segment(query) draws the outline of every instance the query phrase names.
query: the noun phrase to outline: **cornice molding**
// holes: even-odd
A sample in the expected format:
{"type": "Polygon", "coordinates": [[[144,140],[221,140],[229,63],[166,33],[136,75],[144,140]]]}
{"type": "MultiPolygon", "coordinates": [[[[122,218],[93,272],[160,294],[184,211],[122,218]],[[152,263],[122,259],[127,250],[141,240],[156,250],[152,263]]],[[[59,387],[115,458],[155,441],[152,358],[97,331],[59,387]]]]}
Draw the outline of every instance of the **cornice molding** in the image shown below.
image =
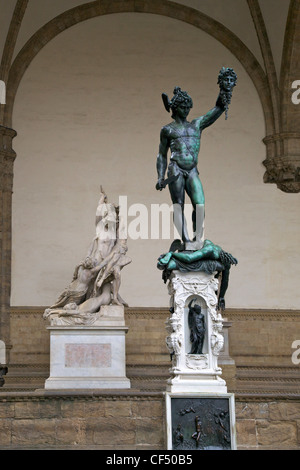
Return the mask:
{"type": "Polygon", "coordinates": [[[77,390],[72,391],[68,390],[64,391],[47,391],[40,389],[41,390],[32,391],[4,392],[0,391],[0,403],[4,401],[7,402],[26,401],[24,402],[33,401],[42,401],[62,399],[63,400],[86,401],[88,400],[93,401],[112,401],[121,400],[126,401],[130,400],[137,401],[152,401],[156,399],[163,400],[164,396],[164,392],[131,390],[127,391],[121,391],[119,392],[111,390],[107,392],[100,390],[81,391],[77,390]]]}
{"type": "MultiPolygon", "coordinates": [[[[120,393],[113,392],[107,393],[100,391],[81,392],[61,391],[46,392],[43,390],[30,391],[20,390],[17,392],[0,392],[0,403],[19,402],[45,402],[54,400],[83,401],[126,401],[130,400],[135,401],[147,401],[160,400],[163,404],[165,392],[157,391],[139,391],[133,390],[126,392],[121,391],[120,393]]],[[[240,390],[235,393],[235,402],[245,402],[254,401],[258,402],[275,401],[295,401],[300,403],[300,393],[276,391],[258,391],[240,390]]]]}
{"type": "MultiPolygon", "coordinates": [[[[300,320],[300,310],[278,309],[226,309],[222,316],[225,321],[265,320],[276,320],[281,321],[300,320]]],[[[125,316],[129,317],[144,318],[154,318],[167,317],[169,314],[169,309],[165,307],[160,308],[156,307],[127,307],[125,310],[125,316]]],[[[47,307],[37,306],[19,306],[10,308],[10,313],[12,316],[16,315],[29,316],[41,316],[47,307]]]]}

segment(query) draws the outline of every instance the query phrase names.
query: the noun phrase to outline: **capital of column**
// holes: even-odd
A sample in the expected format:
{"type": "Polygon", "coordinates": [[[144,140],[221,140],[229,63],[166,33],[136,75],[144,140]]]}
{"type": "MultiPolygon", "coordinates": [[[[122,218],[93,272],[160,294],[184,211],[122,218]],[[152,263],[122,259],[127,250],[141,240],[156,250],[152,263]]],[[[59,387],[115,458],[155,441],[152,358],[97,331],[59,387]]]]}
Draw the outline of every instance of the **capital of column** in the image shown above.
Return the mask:
{"type": "Polygon", "coordinates": [[[0,151],[3,152],[10,152],[12,151],[15,155],[15,153],[12,149],[12,142],[13,138],[17,135],[17,132],[13,129],[0,125],[0,151]]]}
{"type": "Polygon", "coordinates": [[[3,191],[12,191],[13,179],[13,164],[16,157],[16,153],[12,147],[12,139],[18,134],[15,130],[0,125],[0,189],[3,191]]]}
{"type": "Polygon", "coordinates": [[[284,132],[266,136],[263,140],[267,148],[267,158],[262,162],[266,168],[264,176],[264,183],[275,183],[280,190],[289,193],[296,193],[300,192],[300,133],[290,132],[284,132]]]}

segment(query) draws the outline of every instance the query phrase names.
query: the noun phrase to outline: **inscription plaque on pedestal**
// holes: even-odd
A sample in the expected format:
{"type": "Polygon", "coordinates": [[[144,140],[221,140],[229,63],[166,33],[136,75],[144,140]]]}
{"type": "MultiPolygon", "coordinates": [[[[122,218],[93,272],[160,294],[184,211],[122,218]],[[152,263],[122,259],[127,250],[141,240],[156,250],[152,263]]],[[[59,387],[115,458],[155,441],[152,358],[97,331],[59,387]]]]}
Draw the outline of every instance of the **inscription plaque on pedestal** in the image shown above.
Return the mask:
{"type": "Polygon", "coordinates": [[[104,344],[74,344],[65,344],[65,367],[111,367],[111,357],[112,359],[111,345],[110,343],[104,344]]]}

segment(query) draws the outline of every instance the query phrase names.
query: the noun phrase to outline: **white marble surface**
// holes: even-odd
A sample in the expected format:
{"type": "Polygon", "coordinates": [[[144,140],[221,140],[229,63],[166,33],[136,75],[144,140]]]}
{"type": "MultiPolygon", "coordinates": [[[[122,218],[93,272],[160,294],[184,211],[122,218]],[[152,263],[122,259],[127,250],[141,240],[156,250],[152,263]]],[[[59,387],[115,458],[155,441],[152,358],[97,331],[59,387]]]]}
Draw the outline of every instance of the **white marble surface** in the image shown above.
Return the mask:
{"type": "Polygon", "coordinates": [[[94,388],[98,389],[125,388],[130,388],[130,382],[126,376],[125,349],[125,335],[128,329],[126,326],[121,325],[119,326],[104,326],[98,327],[92,326],[88,327],[82,326],[62,326],[48,327],[50,334],[50,377],[45,381],[45,389],[89,389],[94,388]]]}
{"type": "Polygon", "coordinates": [[[217,301],[218,281],[214,276],[203,272],[187,272],[173,271],[168,286],[173,311],[166,323],[168,335],[166,339],[166,343],[172,358],[171,376],[167,384],[167,391],[176,393],[187,392],[198,392],[223,393],[227,392],[226,382],[221,377],[222,371],[218,364],[218,355],[224,344],[224,339],[222,333],[222,318],[217,309],[217,301]],[[196,303],[201,306],[201,312],[205,318],[206,330],[202,354],[191,354],[190,330],[188,324],[188,306],[192,299],[195,299],[196,303]]]}

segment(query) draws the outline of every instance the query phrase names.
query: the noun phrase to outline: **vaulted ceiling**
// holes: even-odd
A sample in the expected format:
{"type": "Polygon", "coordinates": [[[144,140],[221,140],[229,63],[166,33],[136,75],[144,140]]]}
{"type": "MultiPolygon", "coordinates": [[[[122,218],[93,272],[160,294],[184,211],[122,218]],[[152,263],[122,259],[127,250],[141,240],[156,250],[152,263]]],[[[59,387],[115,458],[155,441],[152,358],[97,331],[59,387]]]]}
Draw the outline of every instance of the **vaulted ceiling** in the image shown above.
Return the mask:
{"type": "Polygon", "coordinates": [[[298,132],[300,120],[297,104],[291,100],[293,86],[300,77],[299,53],[300,49],[300,0],[212,0],[183,0],[176,2],[165,0],[98,0],[86,3],[79,0],[45,0],[41,2],[37,0],[0,0],[0,52],[2,56],[0,68],[0,78],[6,87],[6,102],[0,105],[0,125],[9,128],[13,127],[13,106],[18,87],[25,71],[38,52],[57,35],[66,29],[82,21],[98,16],[125,12],[148,13],[167,16],[191,24],[216,38],[235,55],[244,67],[255,85],[264,110],[266,134],[264,141],[266,145],[266,159],[264,163],[266,170],[264,181],[274,183],[284,192],[300,192],[300,137],[298,132]]]}

